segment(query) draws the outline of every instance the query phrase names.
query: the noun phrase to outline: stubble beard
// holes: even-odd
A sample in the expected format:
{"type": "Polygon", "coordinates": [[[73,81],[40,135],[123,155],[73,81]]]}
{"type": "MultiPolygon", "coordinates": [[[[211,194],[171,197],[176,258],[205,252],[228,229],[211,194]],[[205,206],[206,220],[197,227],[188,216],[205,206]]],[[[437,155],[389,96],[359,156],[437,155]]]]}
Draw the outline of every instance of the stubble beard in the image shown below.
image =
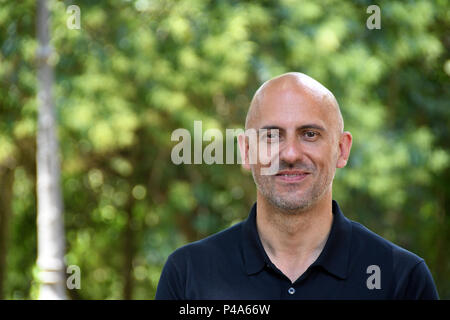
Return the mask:
{"type": "MultiPolygon", "coordinates": [[[[297,183],[283,188],[287,191],[280,192],[276,190],[275,176],[271,175],[259,175],[255,173],[256,169],[252,166],[252,175],[258,190],[266,200],[281,211],[292,215],[301,213],[307,210],[320,200],[331,186],[332,178],[328,180],[326,175],[319,176],[318,181],[312,183],[305,191],[300,194],[297,191],[298,187],[297,183]]],[[[315,171],[309,174],[314,175],[315,171]]],[[[307,178],[311,179],[313,176],[307,178]]]]}

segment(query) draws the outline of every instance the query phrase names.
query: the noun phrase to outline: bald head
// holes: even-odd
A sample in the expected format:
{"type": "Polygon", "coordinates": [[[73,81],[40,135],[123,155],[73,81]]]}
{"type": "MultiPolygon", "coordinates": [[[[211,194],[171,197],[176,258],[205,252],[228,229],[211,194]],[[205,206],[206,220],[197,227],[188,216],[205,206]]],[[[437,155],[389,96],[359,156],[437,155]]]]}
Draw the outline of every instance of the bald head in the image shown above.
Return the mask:
{"type": "Polygon", "coordinates": [[[278,97],[290,95],[295,102],[296,99],[299,104],[308,104],[310,108],[322,108],[324,112],[332,123],[333,128],[338,133],[342,133],[344,125],[339,106],[334,96],[330,91],[317,81],[310,77],[302,73],[294,72],[290,72],[276,77],[265,82],[256,92],[251,102],[246,118],[245,129],[254,128],[261,115],[261,110],[264,106],[265,101],[269,99],[277,99],[278,97]]]}

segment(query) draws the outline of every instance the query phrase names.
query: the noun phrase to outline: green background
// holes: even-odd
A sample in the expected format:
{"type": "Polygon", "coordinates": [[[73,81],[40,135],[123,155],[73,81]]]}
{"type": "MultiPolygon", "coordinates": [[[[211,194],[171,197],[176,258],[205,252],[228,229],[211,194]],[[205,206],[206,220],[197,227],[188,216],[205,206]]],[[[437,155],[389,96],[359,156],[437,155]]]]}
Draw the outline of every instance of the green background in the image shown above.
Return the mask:
{"type": "MultiPolygon", "coordinates": [[[[171,133],[178,128],[193,129],[193,120],[203,120],[203,129],[243,128],[246,112],[252,95],[263,81],[287,71],[300,71],[312,76],[330,89],[340,104],[347,129],[353,134],[354,141],[350,160],[346,168],[338,170],[334,184],[334,196],[346,216],[359,222],[384,237],[424,258],[433,275],[441,298],[450,299],[450,127],[449,84],[450,13],[448,1],[289,1],[209,1],[191,0],[169,1],[134,0],[122,1],[49,1],[52,15],[51,42],[55,50],[50,60],[55,69],[54,102],[56,107],[61,155],[67,264],[81,267],[81,289],[67,292],[74,299],[152,299],[166,258],[175,248],[223,229],[245,218],[255,198],[255,188],[251,175],[236,165],[174,165],[170,158],[172,146],[171,133]],[[381,9],[381,30],[368,30],[366,7],[376,3],[381,9]],[[81,8],[81,30],[69,30],[66,25],[70,15],[65,10],[73,3],[81,8]]],[[[14,1],[0,0],[0,194],[0,210],[10,214],[3,269],[1,299],[37,299],[39,285],[36,264],[36,56],[36,4],[34,0],[14,1]]]]}

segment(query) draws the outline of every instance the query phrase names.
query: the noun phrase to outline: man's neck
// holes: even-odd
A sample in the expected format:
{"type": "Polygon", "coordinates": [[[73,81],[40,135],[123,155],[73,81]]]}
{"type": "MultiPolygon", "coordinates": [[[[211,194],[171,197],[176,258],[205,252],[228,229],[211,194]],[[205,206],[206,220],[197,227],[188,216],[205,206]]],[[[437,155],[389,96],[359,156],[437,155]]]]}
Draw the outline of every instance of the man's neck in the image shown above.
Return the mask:
{"type": "Polygon", "coordinates": [[[291,213],[284,212],[275,207],[258,193],[257,204],[257,216],[256,220],[257,228],[261,241],[266,252],[273,263],[286,275],[294,282],[319,256],[328,238],[333,219],[332,208],[332,202],[331,191],[329,194],[325,194],[322,199],[308,209],[301,212],[291,213]]]}

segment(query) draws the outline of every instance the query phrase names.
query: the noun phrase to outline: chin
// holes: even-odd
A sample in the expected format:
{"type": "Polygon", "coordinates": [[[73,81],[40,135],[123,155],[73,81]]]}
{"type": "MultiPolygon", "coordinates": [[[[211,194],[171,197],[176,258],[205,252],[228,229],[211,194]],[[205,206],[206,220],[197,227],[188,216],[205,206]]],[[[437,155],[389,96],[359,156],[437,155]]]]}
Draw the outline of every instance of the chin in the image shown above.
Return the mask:
{"type": "Polygon", "coordinates": [[[279,209],[283,211],[294,214],[304,211],[311,207],[312,203],[313,202],[308,200],[300,201],[299,202],[298,198],[294,200],[290,199],[281,199],[277,198],[279,199],[272,199],[270,202],[279,209]]]}

